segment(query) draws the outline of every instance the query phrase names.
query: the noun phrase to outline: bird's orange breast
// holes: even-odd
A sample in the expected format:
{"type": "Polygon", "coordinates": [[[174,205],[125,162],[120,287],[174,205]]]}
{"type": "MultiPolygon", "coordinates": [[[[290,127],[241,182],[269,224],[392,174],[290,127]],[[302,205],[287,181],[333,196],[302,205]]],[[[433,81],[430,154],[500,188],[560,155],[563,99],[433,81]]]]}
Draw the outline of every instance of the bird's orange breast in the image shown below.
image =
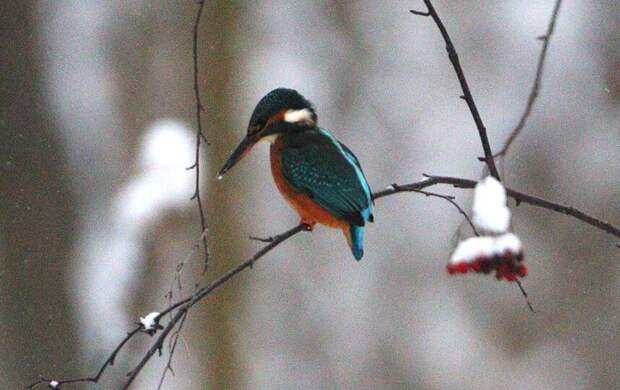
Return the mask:
{"type": "Polygon", "coordinates": [[[282,137],[278,137],[271,146],[270,151],[270,157],[272,174],[277,188],[290,205],[294,208],[301,218],[304,223],[320,223],[329,227],[340,228],[349,227],[346,221],[336,217],[313,200],[307,195],[302,192],[298,191],[287,182],[282,173],[281,166],[281,155],[284,145],[282,137]]]}

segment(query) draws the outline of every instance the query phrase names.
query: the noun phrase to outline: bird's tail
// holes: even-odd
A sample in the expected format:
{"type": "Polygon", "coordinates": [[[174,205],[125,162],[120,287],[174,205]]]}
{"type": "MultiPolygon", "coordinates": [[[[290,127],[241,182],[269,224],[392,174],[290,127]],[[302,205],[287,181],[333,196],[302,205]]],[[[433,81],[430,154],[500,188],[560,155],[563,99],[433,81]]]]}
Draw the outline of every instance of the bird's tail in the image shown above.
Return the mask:
{"type": "Polygon", "coordinates": [[[363,248],[364,226],[352,225],[343,228],[344,232],[353,255],[357,261],[362,259],[364,253],[363,248]]]}

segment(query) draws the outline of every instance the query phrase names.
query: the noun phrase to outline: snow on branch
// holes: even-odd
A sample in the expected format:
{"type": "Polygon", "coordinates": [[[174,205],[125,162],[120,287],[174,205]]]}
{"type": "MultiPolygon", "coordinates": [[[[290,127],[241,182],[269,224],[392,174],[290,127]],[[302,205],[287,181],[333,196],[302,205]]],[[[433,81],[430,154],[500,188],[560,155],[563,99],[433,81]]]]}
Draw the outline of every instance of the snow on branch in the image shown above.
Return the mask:
{"type": "Polygon", "coordinates": [[[464,274],[471,271],[477,273],[488,274],[494,271],[497,279],[516,282],[527,275],[527,268],[522,264],[523,258],[523,247],[521,241],[515,234],[507,233],[510,223],[511,213],[506,204],[506,191],[502,184],[493,177],[489,176],[476,184],[474,188],[473,213],[472,223],[486,235],[479,237],[472,237],[460,242],[453,253],[447,266],[448,274],[464,274]]]}
{"type": "Polygon", "coordinates": [[[474,193],[474,198],[472,210],[473,214],[472,220],[476,227],[487,233],[494,234],[505,233],[509,229],[511,215],[510,211],[506,205],[506,191],[502,184],[493,177],[489,176],[481,181],[475,186],[474,193]]]}
{"type": "Polygon", "coordinates": [[[498,280],[517,281],[517,278],[522,278],[526,276],[528,271],[525,265],[522,264],[523,256],[523,250],[521,241],[515,234],[507,233],[500,236],[492,236],[472,237],[460,242],[456,249],[452,255],[447,266],[447,271],[451,274],[459,273],[463,274],[470,271],[478,273],[488,274],[495,271],[495,275],[498,280]]]}
{"type": "Polygon", "coordinates": [[[153,336],[158,329],[163,329],[162,325],[159,325],[158,321],[160,317],[160,312],[152,312],[144,317],[140,317],[139,323],[142,327],[141,330],[153,336]]]}

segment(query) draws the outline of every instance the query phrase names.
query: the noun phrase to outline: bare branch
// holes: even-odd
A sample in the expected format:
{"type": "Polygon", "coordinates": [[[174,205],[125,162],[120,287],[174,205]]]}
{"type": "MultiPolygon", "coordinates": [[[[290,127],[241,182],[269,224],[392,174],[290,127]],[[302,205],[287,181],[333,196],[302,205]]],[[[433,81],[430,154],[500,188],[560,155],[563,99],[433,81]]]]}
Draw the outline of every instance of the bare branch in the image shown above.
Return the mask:
{"type": "MultiPolygon", "coordinates": [[[[191,199],[196,199],[196,201],[199,213],[201,226],[201,231],[205,232],[207,228],[206,218],[200,194],[200,152],[201,142],[204,138],[206,144],[209,145],[203,133],[201,118],[201,111],[204,111],[200,96],[199,76],[198,61],[198,35],[201,18],[205,4],[204,0],[200,0],[193,29],[193,62],[194,90],[196,105],[196,116],[197,128],[196,139],[195,162],[189,169],[195,169],[195,192],[191,199]]],[[[202,238],[204,251],[204,263],[203,274],[207,271],[210,255],[206,236],[202,238]]]]}
{"type": "Polygon", "coordinates": [[[561,0],[556,0],[556,2],[545,35],[537,38],[543,41],[542,48],[538,60],[535,79],[527,101],[526,106],[516,126],[511,132],[501,150],[494,155],[494,157],[498,157],[505,156],[512,144],[519,135],[524,127],[532,111],[535,101],[538,96],[542,79],[544,66],[548,48],[554,29],[561,3],[561,0]]]}
{"type": "MultiPolygon", "coordinates": [[[[254,262],[283,242],[300,232],[309,229],[306,225],[300,224],[294,228],[274,237],[272,241],[260,250],[252,257],[231,270],[207,286],[199,290],[191,297],[178,302],[160,313],[160,317],[178,308],[177,313],[164,329],[156,341],[138,365],[130,374],[130,379],[124,388],[128,387],[155,352],[160,349],[167,335],[170,331],[182,317],[184,313],[214,290],[242,271],[253,266],[254,262]]],[[[507,195],[518,201],[566,214],[574,217],[620,238],[620,229],[586,214],[572,207],[561,205],[507,188],[507,195]]],[[[377,199],[401,192],[419,192],[423,189],[438,184],[449,184],[455,187],[470,189],[474,188],[477,182],[470,180],[450,177],[432,176],[427,176],[427,178],[421,181],[404,185],[392,185],[387,189],[373,194],[373,198],[377,199]]],[[[434,197],[440,195],[432,193],[434,197]]],[[[531,306],[528,299],[528,306],[531,306]]]]}
{"type": "MultiPolygon", "coordinates": [[[[443,23],[434,8],[430,0],[424,0],[428,13],[437,25],[446,44],[446,49],[450,60],[454,68],[463,91],[461,98],[465,100],[469,108],[477,127],[485,155],[484,160],[489,169],[490,174],[500,181],[499,173],[496,167],[494,159],[487,135],[486,129],[483,123],[471,93],[459,60],[458,55],[449,35],[443,23]]],[[[428,16],[427,14],[417,11],[409,11],[416,15],[428,16]]]]}
{"type": "Polygon", "coordinates": [[[529,297],[526,291],[523,286],[521,281],[518,279],[515,280],[523,296],[528,307],[532,313],[535,313],[535,311],[532,304],[529,299],[529,297]]]}
{"type": "MultiPolygon", "coordinates": [[[[614,236],[620,238],[620,228],[602,220],[589,215],[571,206],[564,205],[546,200],[538,197],[523,193],[506,187],[507,195],[515,200],[519,205],[521,202],[547,209],[571,216],[614,236]]],[[[386,196],[396,192],[407,191],[413,191],[421,189],[437,184],[449,184],[455,187],[470,189],[474,188],[477,182],[472,180],[452,177],[432,176],[427,176],[427,179],[422,181],[405,185],[399,186],[399,191],[388,189],[375,194],[375,198],[386,196]]]]}
{"type": "Polygon", "coordinates": [[[265,243],[269,243],[274,241],[274,236],[266,237],[249,236],[249,239],[252,240],[261,242],[265,243]]]}
{"type": "Polygon", "coordinates": [[[172,367],[172,361],[176,347],[178,343],[183,326],[187,318],[188,312],[186,311],[184,315],[180,321],[177,329],[172,336],[172,341],[170,346],[170,351],[167,363],[161,376],[157,389],[159,390],[162,388],[167,372],[170,371],[174,375],[174,371],[172,367]]]}
{"type": "MultiPolygon", "coordinates": [[[[155,321],[158,323],[165,315],[177,311],[159,334],[155,342],[147,352],[138,365],[128,374],[129,378],[125,386],[125,390],[132,383],[152,356],[161,349],[166,338],[174,328],[184,317],[189,309],[207,296],[213,291],[244,270],[252,267],[254,263],[283,242],[303,231],[310,230],[307,225],[301,224],[283,233],[272,237],[270,242],[248,259],[224,274],[208,285],[197,290],[192,296],[176,302],[161,312],[155,321]]],[[[506,188],[507,195],[519,202],[527,203],[539,207],[544,208],[571,216],[614,236],[620,238],[620,228],[586,214],[574,208],[549,201],[508,188],[506,188]]],[[[417,192],[429,196],[441,197],[452,202],[452,197],[425,191],[422,189],[441,184],[447,184],[458,188],[473,189],[478,182],[461,178],[437,176],[426,176],[426,178],[420,181],[402,185],[393,185],[384,190],[373,194],[374,200],[400,193],[411,192],[417,192]]],[[[141,326],[128,333],[127,337],[118,345],[99,371],[95,377],[82,378],[60,381],[58,383],[97,382],[107,367],[113,363],[115,357],[127,341],[140,331],[141,326]]],[[[26,388],[30,389],[49,382],[49,380],[42,379],[26,388]]],[[[463,209],[457,207],[460,212],[464,213],[463,209]]]]}
{"type": "MultiPolygon", "coordinates": [[[[142,330],[142,326],[138,326],[126,334],[125,337],[117,346],[105,361],[95,376],[55,381],[59,384],[57,386],[59,389],[61,385],[72,383],[87,383],[85,382],[97,383],[106,369],[114,364],[115,358],[126,343],[142,330]]],[[[41,377],[39,381],[25,387],[25,389],[35,389],[40,385],[49,384],[52,380],[42,377],[41,377]]]]}
{"type": "MultiPolygon", "coordinates": [[[[476,228],[470,218],[467,214],[460,206],[455,200],[454,196],[440,194],[432,192],[421,190],[412,189],[408,191],[420,193],[425,195],[428,197],[436,197],[444,199],[452,204],[459,212],[463,216],[470,226],[473,232],[476,236],[480,236],[476,228]]],[[[393,184],[389,187],[395,188],[399,187],[398,184],[393,184]]]]}
{"type": "Polygon", "coordinates": [[[130,377],[122,389],[127,389],[136,378],[146,364],[155,353],[160,350],[166,337],[175,326],[192,306],[204,298],[217,288],[244,270],[252,267],[254,263],[278,245],[297,234],[303,231],[308,231],[310,227],[304,224],[300,224],[295,227],[285,232],[274,237],[273,241],[264,247],[247,260],[224,274],[207,286],[200,289],[191,297],[178,302],[165,310],[157,317],[160,319],[165,315],[173,310],[178,309],[175,315],[164,328],[157,338],[155,342],[136,367],[127,375],[130,377]]]}
{"type": "MultiPolygon", "coordinates": [[[[207,239],[208,228],[200,192],[200,150],[202,140],[209,146],[209,142],[203,132],[201,117],[204,107],[201,100],[200,93],[198,57],[198,36],[201,18],[205,4],[205,0],[198,0],[198,8],[193,28],[192,45],[193,73],[194,90],[196,110],[196,119],[197,127],[196,138],[195,161],[189,169],[195,169],[195,185],[194,194],[190,200],[196,200],[200,221],[202,233],[201,238],[204,250],[204,258],[203,275],[207,272],[210,257],[207,239]]],[[[186,311],[182,318],[174,337],[174,342],[170,350],[167,364],[160,379],[158,390],[162,385],[168,370],[172,372],[172,368],[171,364],[176,347],[178,339],[187,315],[186,311]]],[[[175,275],[181,289],[181,280],[180,273],[185,263],[183,260],[177,268],[175,275]]],[[[172,287],[167,295],[172,299],[173,290],[172,287]]],[[[194,250],[193,250],[189,257],[193,256],[194,250]]],[[[161,352],[162,345],[159,346],[161,352]]]]}

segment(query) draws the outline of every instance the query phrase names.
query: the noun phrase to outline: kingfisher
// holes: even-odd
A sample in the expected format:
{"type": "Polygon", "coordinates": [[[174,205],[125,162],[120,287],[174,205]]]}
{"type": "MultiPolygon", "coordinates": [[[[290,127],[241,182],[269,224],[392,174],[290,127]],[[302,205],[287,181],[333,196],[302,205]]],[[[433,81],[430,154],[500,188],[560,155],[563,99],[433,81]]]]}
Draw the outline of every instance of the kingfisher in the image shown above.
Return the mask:
{"type": "Polygon", "coordinates": [[[373,196],[358,159],[349,148],[339,141],[327,130],[318,126],[318,118],[313,104],[294,89],[276,88],[263,97],[256,106],[251,116],[245,137],[231,155],[219,173],[218,180],[249,152],[254,145],[261,141],[270,142],[270,154],[271,170],[276,186],[287,202],[299,215],[302,223],[312,230],[317,223],[342,230],[354,257],[359,261],[363,256],[364,227],[367,221],[373,222],[373,196]]]}

